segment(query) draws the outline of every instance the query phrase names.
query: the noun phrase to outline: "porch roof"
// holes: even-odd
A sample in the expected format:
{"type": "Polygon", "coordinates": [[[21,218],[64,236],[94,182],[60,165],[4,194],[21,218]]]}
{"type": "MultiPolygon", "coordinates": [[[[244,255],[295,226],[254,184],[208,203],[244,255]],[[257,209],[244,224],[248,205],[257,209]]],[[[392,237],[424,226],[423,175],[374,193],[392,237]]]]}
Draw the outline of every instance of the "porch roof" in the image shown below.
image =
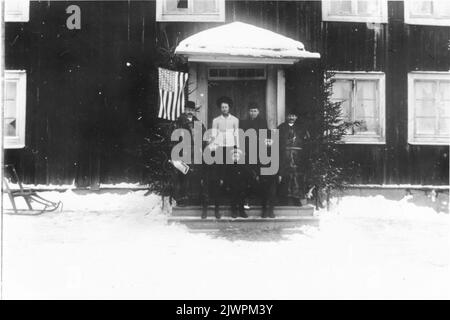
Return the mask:
{"type": "Polygon", "coordinates": [[[191,36],[182,41],[176,48],[175,53],[187,56],[189,61],[222,62],[245,62],[287,64],[291,64],[303,58],[321,58],[319,53],[306,51],[303,43],[268,30],[244,23],[240,22],[234,22],[228,24],[206,30],[191,36]]]}

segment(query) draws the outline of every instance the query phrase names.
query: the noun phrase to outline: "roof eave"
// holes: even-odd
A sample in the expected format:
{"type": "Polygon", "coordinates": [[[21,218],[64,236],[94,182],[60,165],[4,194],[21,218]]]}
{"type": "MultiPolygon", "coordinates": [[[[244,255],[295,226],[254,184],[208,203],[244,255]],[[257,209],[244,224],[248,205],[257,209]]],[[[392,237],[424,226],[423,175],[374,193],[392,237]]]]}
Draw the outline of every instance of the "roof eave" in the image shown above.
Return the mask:
{"type": "Polygon", "coordinates": [[[202,52],[202,53],[177,50],[175,53],[186,56],[189,62],[223,63],[247,63],[270,64],[293,64],[297,62],[302,59],[320,59],[320,54],[318,53],[305,51],[295,56],[278,56],[262,56],[240,55],[220,54],[214,53],[210,53],[202,52]]]}

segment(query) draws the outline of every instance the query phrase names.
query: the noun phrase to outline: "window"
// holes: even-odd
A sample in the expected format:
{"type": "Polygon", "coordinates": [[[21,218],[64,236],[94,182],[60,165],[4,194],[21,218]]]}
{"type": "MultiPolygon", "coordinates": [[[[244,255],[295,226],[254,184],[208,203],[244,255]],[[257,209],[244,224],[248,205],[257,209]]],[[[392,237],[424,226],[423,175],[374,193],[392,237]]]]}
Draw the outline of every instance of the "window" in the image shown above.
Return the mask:
{"type": "Polygon", "coordinates": [[[208,79],[211,80],[266,80],[266,69],[259,67],[254,68],[248,67],[249,68],[235,67],[212,67],[208,69],[208,79]]]}
{"type": "Polygon", "coordinates": [[[23,148],[25,145],[25,126],[26,104],[26,71],[19,71],[5,70],[4,113],[4,145],[5,149],[14,149],[23,148]]]}
{"type": "Polygon", "coordinates": [[[367,22],[374,23],[387,23],[387,0],[322,0],[322,20],[327,21],[367,22]]]}
{"type": "Polygon", "coordinates": [[[384,73],[378,72],[336,72],[334,79],[333,90],[331,100],[334,102],[342,102],[341,106],[343,110],[343,118],[347,121],[359,121],[361,125],[350,130],[343,140],[347,143],[376,144],[385,144],[385,77],[384,73]]]}
{"type": "Polygon", "coordinates": [[[29,20],[29,0],[5,0],[5,22],[28,22],[29,20]]]}
{"type": "Polygon", "coordinates": [[[450,138],[450,72],[412,72],[408,74],[408,142],[411,144],[416,144],[445,145],[449,144],[450,138]]]}
{"type": "Polygon", "coordinates": [[[428,25],[433,25],[450,26],[450,1],[446,0],[410,0],[405,2],[404,6],[405,10],[405,22],[409,24],[428,25]]]}
{"type": "Polygon", "coordinates": [[[197,22],[225,22],[225,0],[157,0],[156,5],[156,17],[157,21],[183,21],[190,22],[188,21],[197,22]]]}

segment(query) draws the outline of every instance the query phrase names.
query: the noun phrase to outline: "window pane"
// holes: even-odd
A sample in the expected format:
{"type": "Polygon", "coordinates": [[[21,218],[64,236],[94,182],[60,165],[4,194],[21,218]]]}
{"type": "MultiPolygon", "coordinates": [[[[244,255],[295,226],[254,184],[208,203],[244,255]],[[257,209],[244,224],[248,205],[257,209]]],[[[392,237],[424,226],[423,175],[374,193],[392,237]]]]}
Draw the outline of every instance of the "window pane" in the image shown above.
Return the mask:
{"type": "Polygon", "coordinates": [[[440,117],[446,116],[450,116],[450,100],[445,100],[447,101],[442,101],[439,106],[439,113],[440,117]]]}
{"type": "Polygon", "coordinates": [[[14,0],[6,0],[5,3],[5,11],[8,12],[20,12],[22,7],[22,1],[14,0]]]}
{"type": "Polygon", "coordinates": [[[330,1],[330,14],[333,15],[351,15],[352,13],[352,1],[348,0],[334,0],[330,1]]]}
{"type": "Polygon", "coordinates": [[[351,96],[352,88],[352,81],[350,80],[337,80],[333,83],[332,94],[332,99],[337,100],[350,100],[351,96]]]}
{"type": "Polygon", "coordinates": [[[445,18],[449,18],[450,16],[450,1],[446,0],[442,0],[440,1],[436,1],[435,4],[435,9],[436,7],[435,13],[437,13],[440,17],[445,18]]]}
{"type": "Polygon", "coordinates": [[[440,102],[438,107],[439,109],[439,116],[442,117],[446,116],[444,117],[450,116],[450,81],[440,81],[439,86],[439,98],[440,102]]]}
{"type": "Polygon", "coordinates": [[[435,105],[434,100],[416,100],[415,103],[415,115],[417,116],[434,117],[435,115],[435,105]]]}
{"type": "Polygon", "coordinates": [[[356,104],[355,115],[355,120],[359,120],[364,118],[367,117],[377,117],[378,114],[376,101],[372,100],[365,100],[361,101],[356,104]]]}
{"type": "Polygon", "coordinates": [[[218,13],[219,9],[217,5],[217,1],[215,0],[193,0],[194,13],[218,13]]]}
{"type": "Polygon", "coordinates": [[[416,117],[416,134],[420,135],[422,134],[426,134],[430,135],[435,133],[435,118],[416,117]]]}
{"type": "Polygon", "coordinates": [[[429,16],[433,14],[433,1],[429,0],[411,0],[410,3],[410,11],[411,15],[418,16],[429,16]]]}
{"type": "Polygon", "coordinates": [[[344,118],[351,121],[351,108],[352,86],[352,81],[348,80],[336,80],[333,85],[333,90],[331,98],[333,102],[342,102],[341,107],[343,111],[342,113],[344,118]]]}
{"type": "Polygon", "coordinates": [[[378,134],[379,132],[379,124],[377,119],[373,118],[365,118],[363,119],[357,119],[361,122],[360,126],[356,127],[355,128],[356,133],[374,134],[378,134]]]}
{"type": "Polygon", "coordinates": [[[16,102],[15,100],[6,100],[4,106],[4,114],[5,118],[15,118],[17,117],[16,102]]]}
{"type": "MultiPolygon", "coordinates": [[[[356,91],[356,99],[355,120],[359,121],[364,119],[368,117],[373,118],[377,118],[378,114],[378,106],[376,97],[377,95],[377,81],[372,81],[360,80],[356,82],[357,93],[356,91]]],[[[374,127],[372,121],[369,125],[372,127],[371,131],[374,127]]]]}
{"type": "Polygon", "coordinates": [[[12,81],[5,81],[5,100],[14,100],[16,99],[17,91],[17,83],[12,81]]]}
{"type": "Polygon", "coordinates": [[[358,14],[362,15],[366,15],[373,16],[379,15],[380,9],[380,5],[379,0],[367,0],[363,1],[358,1],[357,3],[358,7],[358,14]]]}
{"type": "Polygon", "coordinates": [[[434,81],[417,81],[416,80],[414,89],[415,91],[415,98],[418,99],[423,99],[434,100],[434,96],[436,88],[436,82],[434,81]]]}
{"type": "Polygon", "coordinates": [[[376,99],[377,91],[377,82],[375,81],[358,80],[356,84],[357,88],[357,97],[358,101],[363,100],[369,99],[370,100],[374,100],[376,99]]]}
{"type": "Polygon", "coordinates": [[[450,100],[450,81],[440,81],[439,86],[439,91],[440,99],[443,100],[450,100]]]}
{"type": "Polygon", "coordinates": [[[342,117],[347,121],[352,121],[351,112],[351,105],[349,101],[344,101],[346,102],[342,102],[340,106],[341,106],[342,112],[342,117]]]}
{"type": "Polygon", "coordinates": [[[446,118],[441,118],[439,121],[439,134],[442,135],[449,135],[450,133],[450,117],[444,117],[446,118]]]}
{"type": "Polygon", "coordinates": [[[5,118],[4,121],[4,128],[5,136],[16,136],[16,119],[14,118],[5,118]]]}

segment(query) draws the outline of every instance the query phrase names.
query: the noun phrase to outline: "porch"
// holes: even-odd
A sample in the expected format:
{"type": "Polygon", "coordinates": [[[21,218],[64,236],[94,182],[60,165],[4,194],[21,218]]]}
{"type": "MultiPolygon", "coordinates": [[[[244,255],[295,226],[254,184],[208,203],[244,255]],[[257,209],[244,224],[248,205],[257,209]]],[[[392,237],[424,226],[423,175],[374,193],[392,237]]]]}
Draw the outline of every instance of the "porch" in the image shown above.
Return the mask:
{"type": "MultiPolygon", "coordinates": [[[[223,95],[231,98],[233,102],[232,114],[241,120],[249,118],[247,109],[250,104],[257,105],[260,111],[260,116],[266,120],[269,129],[273,129],[285,121],[286,107],[285,90],[286,86],[285,73],[286,68],[304,59],[319,59],[321,54],[307,51],[302,43],[271,31],[241,22],[234,22],[206,30],[193,35],[182,41],[176,49],[175,53],[186,57],[189,65],[189,80],[188,84],[189,100],[195,102],[197,109],[196,116],[207,128],[211,128],[212,120],[220,114],[220,110],[216,106],[216,100],[223,95]]],[[[275,215],[289,222],[305,220],[305,217],[312,218],[314,210],[312,204],[305,207],[287,206],[276,206],[274,210],[275,215]]],[[[199,206],[192,206],[193,202],[189,202],[174,207],[171,220],[194,224],[201,211],[199,206]]],[[[249,217],[248,223],[261,214],[260,203],[254,201],[251,206],[252,210],[246,210],[249,217]]],[[[230,213],[228,206],[221,206],[221,214],[225,217],[224,222],[228,222],[230,213]]],[[[213,209],[209,208],[208,217],[214,216],[213,209]]],[[[228,203],[226,198],[222,203],[228,203]]]]}
{"type": "Polygon", "coordinates": [[[246,118],[246,109],[251,101],[260,107],[263,116],[267,121],[269,129],[275,128],[284,121],[286,108],[285,101],[285,68],[304,59],[319,59],[321,54],[307,51],[302,43],[265,29],[241,22],[235,22],[228,24],[202,31],[183,40],[176,49],[175,53],[186,57],[189,65],[189,100],[194,101],[198,109],[197,118],[203,122],[205,126],[210,127],[212,120],[219,112],[215,106],[215,101],[219,96],[228,94],[232,99],[236,108],[231,112],[240,119],[246,118]]]}

